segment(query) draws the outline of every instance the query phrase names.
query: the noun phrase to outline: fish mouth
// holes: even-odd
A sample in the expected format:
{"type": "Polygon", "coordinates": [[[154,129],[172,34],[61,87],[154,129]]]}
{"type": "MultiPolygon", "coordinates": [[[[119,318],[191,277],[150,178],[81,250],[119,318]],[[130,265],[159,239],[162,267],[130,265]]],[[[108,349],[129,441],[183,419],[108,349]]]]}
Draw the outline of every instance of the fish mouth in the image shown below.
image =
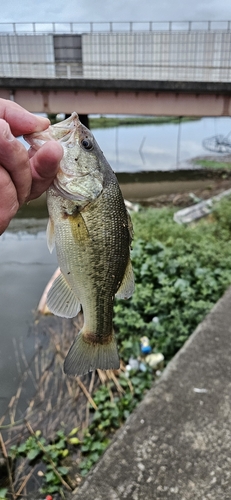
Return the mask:
{"type": "Polygon", "coordinates": [[[54,140],[68,147],[72,147],[74,142],[76,129],[82,125],[76,112],[73,112],[70,117],[63,121],[49,126],[46,130],[26,135],[23,136],[25,140],[31,147],[33,149],[37,151],[44,144],[49,141],[54,140]]]}
{"type": "MultiPolygon", "coordinates": [[[[65,149],[76,147],[77,145],[83,149],[92,150],[93,148],[93,138],[91,132],[84,126],[82,124],[79,119],[78,115],[75,111],[67,120],[68,122],[64,129],[61,125],[57,124],[53,126],[53,130],[56,126],[59,136],[57,140],[57,132],[52,131],[56,138],[57,142],[59,142],[63,147],[65,149]]],[[[62,168],[62,161],[61,163],[61,170],[68,172],[68,170],[62,168]]],[[[78,160],[78,154],[76,150],[76,160],[78,160]]]]}
{"type": "Polygon", "coordinates": [[[66,147],[67,148],[71,148],[75,146],[76,144],[76,136],[75,138],[76,131],[76,127],[74,128],[66,133],[66,134],[57,141],[58,142],[62,145],[66,147]]]}
{"type": "Polygon", "coordinates": [[[52,132],[53,138],[55,138],[62,146],[66,148],[70,148],[75,147],[77,142],[80,146],[81,140],[81,133],[83,125],[82,125],[76,112],[73,112],[71,116],[62,122],[56,124],[52,126],[52,132]]]}
{"type": "Polygon", "coordinates": [[[51,127],[51,133],[53,137],[53,139],[57,140],[61,143],[67,142],[73,132],[75,132],[77,127],[81,124],[78,114],[75,112],[73,112],[70,117],[69,117],[65,120],[61,122],[59,122],[49,127],[50,129],[51,127]]]}
{"type": "Polygon", "coordinates": [[[68,130],[73,129],[74,125],[76,121],[79,122],[79,118],[77,112],[73,112],[69,117],[64,120],[60,122],[55,123],[57,124],[52,125],[53,128],[58,129],[66,129],[68,130]]]}
{"type": "Polygon", "coordinates": [[[80,146],[84,139],[89,139],[89,135],[92,142],[92,135],[90,131],[80,122],[77,112],[73,112],[70,117],[65,120],[49,126],[46,130],[26,135],[23,136],[25,140],[31,147],[33,149],[37,151],[39,149],[47,142],[54,140],[60,143],[64,147],[71,148],[75,146],[77,142],[80,146]]]}

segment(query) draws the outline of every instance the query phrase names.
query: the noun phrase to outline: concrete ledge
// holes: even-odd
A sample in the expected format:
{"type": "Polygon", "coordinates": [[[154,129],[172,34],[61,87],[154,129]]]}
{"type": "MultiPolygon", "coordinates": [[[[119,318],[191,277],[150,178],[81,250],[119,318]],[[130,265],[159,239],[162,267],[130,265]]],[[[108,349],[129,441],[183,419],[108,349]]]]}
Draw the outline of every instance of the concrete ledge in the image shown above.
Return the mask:
{"type": "Polygon", "coordinates": [[[19,77],[0,77],[0,88],[9,89],[26,89],[53,90],[77,90],[101,91],[105,90],[112,91],[141,91],[166,92],[206,94],[230,95],[231,89],[231,82],[181,81],[158,80],[108,79],[80,78],[41,78],[19,77]]]}
{"type": "Polygon", "coordinates": [[[144,500],[154,499],[195,500],[231,500],[231,287],[225,294],[170,363],[159,380],[152,388],[121,430],[117,432],[113,442],[92,472],[88,476],[84,483],[72,497],[76,500],[144,500]]]}

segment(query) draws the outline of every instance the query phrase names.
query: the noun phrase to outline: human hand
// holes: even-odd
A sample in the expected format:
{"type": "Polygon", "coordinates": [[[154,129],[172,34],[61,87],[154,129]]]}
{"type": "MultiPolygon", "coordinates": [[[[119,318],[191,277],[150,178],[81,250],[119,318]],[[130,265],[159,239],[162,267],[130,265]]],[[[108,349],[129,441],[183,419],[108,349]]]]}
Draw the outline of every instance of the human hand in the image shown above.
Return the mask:
{"type": "Polygon", "coordinates": [[[24,202],[38,197],[45,191],[46,191],[56,175],[63,153],[61,145],[54,141],[50,141],[37,151],[31,156],[23,144],[19,142],[16,138],[18,136],[44,130],[48,127],[50,123],[48,119],[34,115],[12,101],[0,99],[0,235],[4,232],[10,221],[24,202]]]}

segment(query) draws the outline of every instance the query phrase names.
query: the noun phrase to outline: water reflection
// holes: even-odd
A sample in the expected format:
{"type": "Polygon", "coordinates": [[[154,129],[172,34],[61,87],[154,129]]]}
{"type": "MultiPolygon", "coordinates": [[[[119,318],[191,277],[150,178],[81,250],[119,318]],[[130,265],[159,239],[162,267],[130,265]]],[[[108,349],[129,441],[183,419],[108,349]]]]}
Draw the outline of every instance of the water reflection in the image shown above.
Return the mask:
{"type": "Polygon", "coordinates": [[[210,154],[203,148],[202,141],[206,138],[221,133],[226,136],[231,130],[231,121],[230,117],[217,117],[215,118],[204,118],[194,121],[181,123],[179,147],[179,153],[177,156],[177,143],[179,131],[179,125],[171,123],[159,125],[125,126],[114,127],[106,129],[94,129],[93,132],[96,139],[113,169],[117,172],[136,172],[144,170],[149,171],[161,170],[165,171],[178,168],[189,168],[187,163],[192,158],[197,156],[210,154]]]}

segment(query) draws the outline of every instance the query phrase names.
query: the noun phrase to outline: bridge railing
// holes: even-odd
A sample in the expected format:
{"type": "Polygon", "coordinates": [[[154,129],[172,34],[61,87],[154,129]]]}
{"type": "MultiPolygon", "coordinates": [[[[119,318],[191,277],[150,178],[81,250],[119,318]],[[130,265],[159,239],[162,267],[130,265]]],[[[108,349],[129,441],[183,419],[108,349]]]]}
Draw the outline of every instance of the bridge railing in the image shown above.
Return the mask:
{"type": "Polygon", "coordinates": [[[203,81],[214,82],[231,80],[231,21],[195,22],[188,21],[163,23],[149,22],[105,23],[0,23],[0,77],[55,78],[119,79],[189,81],[203,81]]]}
{"type": "Polygon", "coordinates": [[[215,30],[230,31],[231,27],[231,20],[220,20],[218,21],[140,21],[106,22],[72,22],[62,23],[58,22],[40,23],[33,22],[33,23],[0,23],[0,33],[15,34],[44,33],[56,33],[60,34],[77,33],[82,34],[82,33],[117,32],[158,31],[208,31],[215,30]]]}

